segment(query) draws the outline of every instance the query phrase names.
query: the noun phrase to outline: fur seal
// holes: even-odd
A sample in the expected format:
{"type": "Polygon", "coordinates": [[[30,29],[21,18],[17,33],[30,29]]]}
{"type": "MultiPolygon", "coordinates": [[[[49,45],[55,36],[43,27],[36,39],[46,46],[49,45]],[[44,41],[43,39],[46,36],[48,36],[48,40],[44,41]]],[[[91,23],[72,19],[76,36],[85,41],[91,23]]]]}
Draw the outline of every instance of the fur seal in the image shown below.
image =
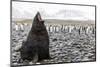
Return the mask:
{"type": "Polygon", "coordinates": [[[46,59],[50,59],[49,50],[49,36],[47,30],[46,31],[46,26],[44,25],[44,21],[43,21],[39,12],[37,12],[36,16],[34,18],[31,29],[27,37],[26,41],[22,43],[22,46],[20,50],[21,55],[21,59],[24,61],[26,60],[31,61],[33,60],[34,62],[38,62],[43,60],[46,59]]]}

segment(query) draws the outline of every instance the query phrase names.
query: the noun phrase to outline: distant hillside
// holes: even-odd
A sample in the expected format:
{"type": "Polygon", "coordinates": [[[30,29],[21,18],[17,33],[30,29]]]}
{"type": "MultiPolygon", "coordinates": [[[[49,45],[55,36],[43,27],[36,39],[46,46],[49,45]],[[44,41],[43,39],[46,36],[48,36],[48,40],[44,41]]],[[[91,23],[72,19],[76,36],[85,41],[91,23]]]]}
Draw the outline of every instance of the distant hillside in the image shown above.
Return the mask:
{"type": "Polygon", "coordinates": [[[46,19],[45,21],[49,23],[58,24],[95,24],[95,21],[89,20],[65,20],[53,19],[46,19]]]}
{"type": "MultiPolygon", "coordinates": [[[[45,24],[83,24],[88,25],[86,24],[92,25],[90,24],[94,25],[95,23],[95,21],[89,20],[66,20],[54,19],[45,19],[45,24]]],[[[11,20],[14,21],[17,23],[30,23],[28,24],[32,23],[33,20],[31,19],[22,19],[18,20],[19,19],[15,20],[11,20]]]]}

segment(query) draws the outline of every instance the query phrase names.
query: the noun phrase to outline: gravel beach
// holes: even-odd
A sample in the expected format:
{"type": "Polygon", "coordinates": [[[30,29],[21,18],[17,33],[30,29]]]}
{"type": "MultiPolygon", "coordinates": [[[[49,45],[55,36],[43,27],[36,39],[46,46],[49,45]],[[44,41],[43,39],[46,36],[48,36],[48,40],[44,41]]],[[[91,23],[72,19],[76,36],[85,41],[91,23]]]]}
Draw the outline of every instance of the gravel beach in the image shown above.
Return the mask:
{"type": "MultiPolygon", "coordinates": [[[[34,64],[48,64],[57,63],[61,63],[65,62],[63,63],[76,62],[91,61],[95,61],[96,57],[95,55],[96,51],[95,48],[96,50],[95,38],[95,34],[90,33],[86,34],[84,32],[80,34],[79,33],[74,31],[75,32],[52,32],[48,31],[49,35],[49,38],[50,42],[49,47],[50,55],[52,59],[50,60],[45,60],[39,63],[35,63],[29,62],[28,66],[29,65],[34,64]]],[[[12,65],[25,65],[25,63],[21,62],[20,64],[19,62],[20,56],[20,52],[16,50],[18,50],[21,46],[22,44],[22,40],[23,42],[27,37],[29,31],[31,27],[31,25],[25,25],[23,29],[21,30],[22,29],[17,29],[16,31],[14,21],[12,24],[11,41],[11,61],[12,65]]]]}

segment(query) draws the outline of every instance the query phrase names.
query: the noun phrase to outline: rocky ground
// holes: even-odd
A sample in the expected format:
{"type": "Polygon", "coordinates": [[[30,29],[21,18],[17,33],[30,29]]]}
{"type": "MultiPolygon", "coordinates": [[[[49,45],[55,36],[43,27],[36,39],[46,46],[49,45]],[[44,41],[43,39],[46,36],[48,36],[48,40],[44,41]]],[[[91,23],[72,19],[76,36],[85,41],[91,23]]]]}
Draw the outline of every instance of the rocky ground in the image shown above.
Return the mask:
{"type": "MultiPolygon", "coordinates": [[[[53,58],[50,60],[43,60],[45,61],[38,63],[41,64],[55,63],[70,62],[75,62],[90,61],[95,61],[95,47],[96,49],[95,44],[96,46],[95,41],[95,34],[87,34],[87,35],[83,33],[80,34],[80,36],[77,32],[71,33],[66,33],[62,32],[56,33],[52,32],[51,34],[49,31],[50,43],[49,48],[50,52],[50,56],[53,58]]],[[[12,52],[11,55],[11,61],[13,65],[26,65],[23,63],[18,63],[18,61],[20,57],[20,52],[16,51],[21,45],[23,40],[25,40],[28,34],[29,30],[26,30],[30,28],[27,28],[31,26],[27,26],[25,30],[16,30],[12,28],[12,36],[11,49],[12,47],[11,52],[12,52]]],[[[30,61],[29,65],[31,64],[35,64],[33,63],[31,63],[30,61]]]]}

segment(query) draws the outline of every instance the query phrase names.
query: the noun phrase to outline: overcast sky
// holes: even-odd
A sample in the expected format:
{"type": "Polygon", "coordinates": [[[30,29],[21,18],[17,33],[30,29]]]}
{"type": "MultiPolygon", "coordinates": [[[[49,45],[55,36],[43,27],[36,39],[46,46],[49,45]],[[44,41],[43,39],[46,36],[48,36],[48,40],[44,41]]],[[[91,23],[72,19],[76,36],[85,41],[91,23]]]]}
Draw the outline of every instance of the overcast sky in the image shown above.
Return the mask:
{"type": "Polygon", "coordinates": [[[67,19],[82,20],[95,20],[95,7],[85,6],[72,5],[68,5],[54,4],[39,3],[22,2],[14,2],[16,1],[12,2],[12,18],[26,18],[24,19],[29,18],[31,19],[34,18],[34,17],[38,10],[40,12],[43,19],[67,19]]]}

